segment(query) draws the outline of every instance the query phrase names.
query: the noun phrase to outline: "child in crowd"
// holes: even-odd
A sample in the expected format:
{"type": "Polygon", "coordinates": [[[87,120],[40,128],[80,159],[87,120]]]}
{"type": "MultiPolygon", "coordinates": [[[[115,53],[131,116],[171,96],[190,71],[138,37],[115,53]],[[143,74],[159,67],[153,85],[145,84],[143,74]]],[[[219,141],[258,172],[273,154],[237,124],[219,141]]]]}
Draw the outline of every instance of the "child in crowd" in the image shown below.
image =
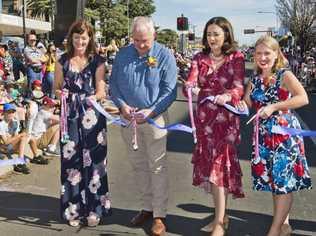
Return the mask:
{"type": "Polygon", "coordinates": [[[44,97],[42,103],[43,105],[39,112],[38,112],[34,121],[34,124],[32,128],[32,135],[36,140],[36,145],[41,149],[47,149],[44,153],[46,155],[53,156],[57,156],[61,155],[56,151],[56,146],[59,141],[59,115],[54,115],[53,111],[54,111],[56,104],[54,100],[48,97],[44,97]]]}

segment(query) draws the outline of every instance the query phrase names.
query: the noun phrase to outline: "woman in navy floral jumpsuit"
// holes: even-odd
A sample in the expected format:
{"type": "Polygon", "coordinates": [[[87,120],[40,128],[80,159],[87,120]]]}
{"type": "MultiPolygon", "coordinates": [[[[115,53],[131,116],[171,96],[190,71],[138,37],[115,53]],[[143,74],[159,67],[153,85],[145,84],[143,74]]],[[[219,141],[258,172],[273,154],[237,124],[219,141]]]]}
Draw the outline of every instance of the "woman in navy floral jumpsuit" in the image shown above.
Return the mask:
{"type": "Polygon", "coordinates": [[[67,120],[67,129],[68,139],[61,142],[61,214],[63,219],[67,220],[71,226],[78,226],[80,222],[86,220],[89,226],[96,226],[99,222],[101,217],[107,215],[110,210],[110,203],[108,189],[106,162],[107,145],[106,134],[106,120],[91,104],[90,99],[97,101],[105,97],[104,68],[104,59],[95,53],[94,36],[91,26],[81,19],[80,21],[74,22],[69,31],[67,52],[63,55],[56,64],[55,83],[56,95],[61,97],[61,90],[66,98],[66,105],[67,111],[65,117],[60,117],[67,120]]]}

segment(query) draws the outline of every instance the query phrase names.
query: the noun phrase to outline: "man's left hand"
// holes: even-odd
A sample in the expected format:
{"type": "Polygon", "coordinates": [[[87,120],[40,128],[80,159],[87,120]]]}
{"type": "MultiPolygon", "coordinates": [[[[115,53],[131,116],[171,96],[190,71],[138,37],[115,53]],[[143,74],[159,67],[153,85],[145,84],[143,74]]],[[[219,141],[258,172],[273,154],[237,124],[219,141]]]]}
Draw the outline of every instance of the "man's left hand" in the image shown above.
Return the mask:
{"type": "Polygon", "coordinates": [[[153,116],[154,112],[150,109],[141,109],[140,111],[139,109],[135,115],[136,120],[138,124],[142,124],[145,123],[147,118],[151,118],[153,116]]]}

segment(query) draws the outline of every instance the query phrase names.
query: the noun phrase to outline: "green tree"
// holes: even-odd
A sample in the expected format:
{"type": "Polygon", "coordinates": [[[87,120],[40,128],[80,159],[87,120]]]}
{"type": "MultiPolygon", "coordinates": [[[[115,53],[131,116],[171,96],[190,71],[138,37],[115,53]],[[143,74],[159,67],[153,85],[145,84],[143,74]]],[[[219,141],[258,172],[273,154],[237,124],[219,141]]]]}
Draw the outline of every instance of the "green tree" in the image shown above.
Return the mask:
{"type": "Polygon", "coordinates": [[[53,9],[55,9],[56,1],[54,0],[26,0],[26,7],[27,11],[29,11],[31,16],[36,18],[40,18],[45,20],[46,21],[50,21],[53,14],[53,9]]]}
{"type": "Polygon", "coordinates": [[[172,48],[176,48],[177,47],[178,37],[177,32],[173,30],[169,29],[164,29],[157,31],[157,40],[158,42],[163,44],[167,46],[168,47],[172,48]]]}
{"type": "Polygon", "coordinates": [[[281,21],[283,26],[289,28],[296,41],[296,44],[300,46],[303,52],[309,49],[312,45],[315,38],[315,33],[312,28],[313,23],[316,19],[316,14],[315,5],[313,6],[310,0],[276,0],[276,8],[281,21]]]}
{"type": "Polygon", "coordinates": [[[93,24],[96,20],[100,21],[100,25],[102,34],[107,44],[112,38],[118,40],[127,36],[128,32],[128,25],[132,18],[139,15],[144,15],[148,16],[152,14],[155,10],[155,6],[153,4],[153,0],[115,0],[88,0],[86,5],[85,12],[85,18],[93,24]]]}
{"type": "Polygon", "coordinates": [[[103,27],[102,33],[105,38],[107,43],[109,43],[111,39],[115,39],[117,40],[126,37],[128,28],[128,19],[126,15],[125,17],[125,8],[122,4],[117,4],[112,7],[110,11],[108,11],[103,15],[101,12],[101,24],[103,27]]]}
{"type": "Polygon", "coordinates": [[[118,0],[117,3],[126,6],[126,8],[125,15],[132,19],[137,16],[151,16],[155,11],[154,1],[152,0],[118,0]],[[128,8],[128,13],[127,11],[128,8]]]}

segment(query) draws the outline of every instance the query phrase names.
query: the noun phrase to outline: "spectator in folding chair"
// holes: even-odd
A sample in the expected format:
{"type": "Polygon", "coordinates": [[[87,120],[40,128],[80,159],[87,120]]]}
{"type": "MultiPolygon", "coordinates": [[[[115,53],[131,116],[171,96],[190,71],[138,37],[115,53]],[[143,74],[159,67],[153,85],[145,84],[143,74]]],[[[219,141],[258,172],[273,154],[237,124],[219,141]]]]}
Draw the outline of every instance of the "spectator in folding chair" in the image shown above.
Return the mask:
{"type": "Polygon", "coordinates": [[[38,112],[34,122],[32,129],[32,137],[35,137],[37,147],[44,150],[44,155],[51,156],[58,156],[61,154],[56,150],[56,146],[59,141],[60,134],[59,121],[59,115],[56,115],[53,113],[56,105],[57,105],[55,101],[48,97],[44,97],[42,103],[43,105],[39,112],[38,112]]]}
{"type": "MultiPolygon", "coordinates": [[[[13,104],[9,103],[5,103],[3,106],[3,111],[4,115],[3,119],[0,123],[0,141],[2,145],[1,151],[4,151],[10,155],[18,151],[19,157],[24,158],[26,144],[30,144],[31,150],[34,158],[30,158],[30,162],[35,164],[44,165],[48,165],[48,160],[43,157],[42,155],[38,155],[38,150],[36,144],[36,140],[32,138],[27,134],[23,132],[19,133],[20,129],[19,122],[16,118],[16,108],[13,104]]],[[[14,168],[15,171],[25,173],[23,174],[28,174],[30,171],[26,165],[26,164],[15,165],[14,168]]]]}
{"type": "MultiPolygon", "coordinates": [[[[3,105],[3,115],[4,113],[3,119],[0,123],[0,152],[5,154],[11,159],[13,153],[18,152],[18,156],[21,158],[24,158],[25,148],[27,143],[29,139],[26,133],[19,133],[19,123],[16,118],[16,108],[13,104],[7,103],[3,105]]],[[[24,174],[29,174],[30,170],[26,164],[19,164],[14,166],[14,171],[23,173],[24,174]]],[[[33,159],[38,162],[39,157],[33,159]]]]}

